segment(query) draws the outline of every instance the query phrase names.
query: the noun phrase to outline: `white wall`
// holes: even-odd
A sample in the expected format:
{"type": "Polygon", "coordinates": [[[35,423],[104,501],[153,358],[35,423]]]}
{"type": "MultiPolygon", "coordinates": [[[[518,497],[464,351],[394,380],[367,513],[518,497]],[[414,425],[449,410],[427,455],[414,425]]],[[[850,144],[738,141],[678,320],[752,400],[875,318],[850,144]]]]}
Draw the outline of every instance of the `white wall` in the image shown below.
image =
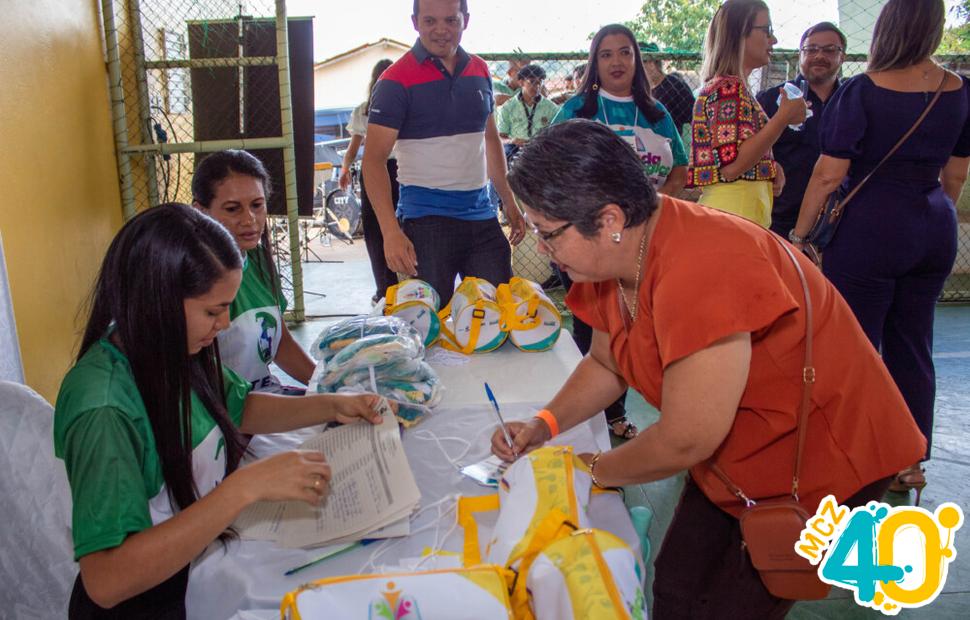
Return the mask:
{"type": "Polygon", "coordinates": [[[394,61],[401,57],[405,51],[396,46],[384,45],[370,48],[359,53],[323,67],[316,68],[314,72],[315,109],[356,106],[365,100],[367,96],[366,92],[374,65],[380,60],[386,58],[394,61]]]}

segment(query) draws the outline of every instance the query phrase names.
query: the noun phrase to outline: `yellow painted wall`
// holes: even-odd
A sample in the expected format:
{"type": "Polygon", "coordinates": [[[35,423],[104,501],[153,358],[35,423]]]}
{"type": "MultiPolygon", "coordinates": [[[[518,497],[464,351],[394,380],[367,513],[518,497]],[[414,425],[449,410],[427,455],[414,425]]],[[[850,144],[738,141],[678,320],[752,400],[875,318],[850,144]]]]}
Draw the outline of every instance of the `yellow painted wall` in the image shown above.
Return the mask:
{"type": "Polygon", "coordinates": [[[32,0],[3,3],[0,37],[0,222],[27,384],[52,401],[75,352],[84,318],[78,314],[79,305],[87,296],[108,243],[121,224],[121,212],[97,0],[32,0]]]}

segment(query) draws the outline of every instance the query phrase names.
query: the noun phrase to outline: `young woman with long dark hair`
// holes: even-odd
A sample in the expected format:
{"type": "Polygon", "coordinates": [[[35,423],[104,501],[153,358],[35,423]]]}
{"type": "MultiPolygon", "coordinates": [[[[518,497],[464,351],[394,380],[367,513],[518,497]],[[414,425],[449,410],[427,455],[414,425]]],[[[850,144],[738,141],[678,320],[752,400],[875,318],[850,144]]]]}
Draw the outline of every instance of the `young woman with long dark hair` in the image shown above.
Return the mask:
{"type": "Polygon", "coordinates": [[[232,325],[218,336],[224,364],[252,383],[255,390],[297,395],[303,394],[305,389],[281,385],[268,366],[275,362],[283,371],[304,384],[308,383],[316,364],[293,338],[283,319],[287,302],[280,289],[280,280],[274,265],[267,225],[267,201],[272,189],[269,176],[262,162],[248,152],[240,150],[226,150],[209,155],[198,165],[192,184],[194,206],[218,221],[231,233],[244,257],[242,284],[229,310],[232,325]]]}
{"type": "Polygon", "coordinates": [[[595,120],[606,125],[631,145],[643,161],[655,189],[662,193],[675,196],[683,189],[687,176],[688,159],[680,134],[666,108],[653,98],[635,37],[629,29],[618,24],[601,27],[592,40],[585,74],[577,93],[563,105],[554,122],[561,122],[573,118],[585,118],[595,120]]]}
{"type": "Polygon", "coordinates": [[[69,607],[69,618],[180,618],[185,616],[184,601],[190,563],[218,538],[225,538],[228,528],[245,507],[260,500],[301,500],[314,505],[326,495],[331,473],[323,454],[289,451],[239,467],[244,448],[241,434],[280,432],[335,420],[342,422],[379,422],[376,396],[319,395],[291,397],[251,392],[251,384],[221,364],[215,335],[229,324],[228,313],[242,278],[242,258],[230,234],[214,220],[186,205],[168,204],[140,213],[123,227],[108,249],[92,297],[90,313],[76,363],[63,381],[55,406],[54,437],[56,455],[64,460],[72,492],[74,553],[81,566],[69,607]]]}

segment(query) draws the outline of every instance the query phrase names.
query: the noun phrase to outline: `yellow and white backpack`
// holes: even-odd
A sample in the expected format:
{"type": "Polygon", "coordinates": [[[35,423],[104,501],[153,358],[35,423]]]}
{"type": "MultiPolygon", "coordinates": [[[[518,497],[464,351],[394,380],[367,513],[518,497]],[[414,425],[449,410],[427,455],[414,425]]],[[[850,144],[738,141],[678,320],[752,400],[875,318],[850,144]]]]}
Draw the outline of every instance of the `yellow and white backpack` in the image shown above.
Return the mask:
{"type": "Polygon", "coordinates": [[[284,620],[315,620],[325,618],[348,620],[373,620],[387,618],[398,620],[480,620],[484,618],[499,620],[513,620],[507,587],[508,579],[505,569],[497,566],[481,565],[480,566],[409,573],[355,575],[322,579],[304,585],[286,595],[281,603],[281,615],[284,620]]]}
{"type": "Polygon", "coordinates": [[[645,602],[638,562],[633,552],[625,542],[608,532],[596,529],[580,529],[551,543],[536,556],[525,577],[531,610],[537,620],[563,620],[567,619],[600,620],[628,619],[646,620],[645,602]]]}
{"type": "Polygon", "coordinates": [[[423,336],[425,347],[429,347],[438,340],[441,330],[441,322],[438,315],[440,300],[436,291],[427,282],[417,279],[408,279],[388,288],[385,297],[385,315],[398,317],[404,320],[423,336]]]}
{"type": "Polygon", "coordinates": [[[513,277],[508,284],[500,284],[497,289],[497,298],[501,311],[501,319],[500,328],[509,333],[509,338],[516,347],[524,351],[544,351],[554,346],[561,332],[562,321],[561,314],[538,283],[519,277],[513,277]]]}
{"type": "Polygon", "coordinates": [[[448,305],[439,312],[441,328],[441,347],[467,354],[487,352],[496,349],[506,341],[507,333],[501,328],[501,311],[497,301],[497,290],[492,284],[481,278],[467,276],[462,281],[454,293],[448,305]],[[449,316],[452,324],[451,329],[446,324],[449,316]]]}

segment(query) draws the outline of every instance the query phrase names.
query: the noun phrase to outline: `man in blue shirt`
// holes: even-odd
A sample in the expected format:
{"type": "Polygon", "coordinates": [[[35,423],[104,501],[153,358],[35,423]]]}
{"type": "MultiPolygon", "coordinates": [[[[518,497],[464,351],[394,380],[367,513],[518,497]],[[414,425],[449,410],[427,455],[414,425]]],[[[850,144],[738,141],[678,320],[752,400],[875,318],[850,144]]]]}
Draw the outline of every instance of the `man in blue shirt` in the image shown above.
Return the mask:
{"type": "Polygon", "coordinates": [[[381,227],[388,266],[395,271],[424,279],[436,289],[444,305],[452,296],[456,275],[481,277],[496,285],[511,279],[511,244],[517,244],[524,237],[525,225],[506,180],[506,165],[503,148],[493,117],[492,83],[486,63],[458,46],[469,17],[466,0],[415,0],[412,22],[420,37],[412,49],[383,73],[372,96],[363,166],[365,185],[381,227]],[[396,211],[391,202],[390,186],[385,163],[392,147],[396,147],[400,196],[396,211]],[[506,241],[486,188],[490,178],[501,198],[512,231],[506,241]]]}
{"type": "MultiPolygon", "coordinates": [[[[821,118],[827,101],[840,84],[839,73],[845,57],[846,39],[843,33],[831,22],[822,22],[809,28],[802,36],[800,43],[800,74],[792,81],[801,88],[810,104],[813,116],[805,121],[803,129],[798,132],[787,127],[773,147],[774,157],[783,169],[785,177],[784,187],[781,195],[775,198],[772,213],[771,230],[786,238],[797,220],[803,196],[815,164],[820,154],[819,131],[821,118]]],[[[777,85],[762,92],[757,99],[770,118],[777,112],[779,91],[782,85],[777,85]]]]}

